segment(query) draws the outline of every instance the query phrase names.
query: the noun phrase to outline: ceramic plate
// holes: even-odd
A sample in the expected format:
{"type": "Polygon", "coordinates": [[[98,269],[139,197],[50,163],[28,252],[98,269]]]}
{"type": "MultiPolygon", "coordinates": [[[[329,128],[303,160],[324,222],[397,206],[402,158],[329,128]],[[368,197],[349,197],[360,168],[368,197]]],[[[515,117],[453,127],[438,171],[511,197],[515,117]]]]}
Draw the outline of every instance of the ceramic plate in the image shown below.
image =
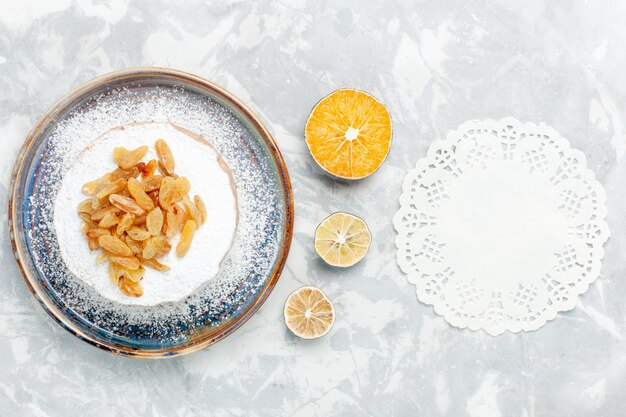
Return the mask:
{"type": "Polygon", "coordinates": [[[292,237],[293,217],[293,200],[288,173],[277,146],[264,126],[241,102],[218,86],[196,76],[172,70],[140,68],[122,71],[100,77],[70,93],[51,108],[37,123],[26,140],[14,168],[9,206],[9,224],[15,257],[28,287],[44,308],[59,324],[82,340],[113,353],[148,358],[168,357],[201,349],[222,339],[243,324],[261,305],[276,284],[286,259],[292,237]],[[134,306],[117,303],[105,298],[72,274],[61,255],[53,221],[55,200],[65,174],[85,143],[116,127],[145,122],[167,122],[210,140],[230,168],[237,192],[239,217],[233,245],[225,257],[218,274],[184,299],[152,306],[134,306]]]}

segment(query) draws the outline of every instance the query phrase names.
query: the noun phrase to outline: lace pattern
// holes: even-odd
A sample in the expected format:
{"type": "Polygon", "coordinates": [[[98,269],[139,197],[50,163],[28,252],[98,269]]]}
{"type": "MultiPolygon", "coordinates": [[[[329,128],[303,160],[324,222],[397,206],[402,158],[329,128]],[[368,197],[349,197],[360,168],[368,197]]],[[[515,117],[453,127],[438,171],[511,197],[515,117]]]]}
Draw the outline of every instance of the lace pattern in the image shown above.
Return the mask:
{"type": "Polygon", "coordinates": [[[599,275],[604,244],[610,233],[606,220],[605,194],[602,186],[587,167],[584,153],[569,147],[569,142],[550,127],[528,123],[523,124],[511,117],[503,120],[469,121],[449,133],[446,139],[432,144],[427,153],[406,176],[400,201],[401,208],[394,217],[398,264],[415,286],[419,300],[430,305],[451,324],[460,328],[483,329],[494,336],[508,330],[513,332],[535,330],[556,316],[557,312],[573,309],[577,299],[599,275]]]}

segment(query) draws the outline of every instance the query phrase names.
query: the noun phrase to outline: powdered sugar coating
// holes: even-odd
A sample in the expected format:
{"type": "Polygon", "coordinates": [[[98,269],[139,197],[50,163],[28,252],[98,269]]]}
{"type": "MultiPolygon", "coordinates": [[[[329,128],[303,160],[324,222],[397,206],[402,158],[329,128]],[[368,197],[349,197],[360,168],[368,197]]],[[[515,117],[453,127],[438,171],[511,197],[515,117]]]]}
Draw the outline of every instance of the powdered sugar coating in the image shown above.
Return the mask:
{"type": "Polygon", "coordinates": [[[25,192],[30,196],[25,203],[24,227],[27,232],[26,240],[36,269],[49,284],[47,290],[54,293],[54,299],[75,321],[104,332],[108,340],[130,346],[165,348],[178,345],[197,327],[210,326],[236,315],[254,300],[256,294],[264,287],[278,257],[282,242],[285,220],[285,201],[275,164],[264,143],[254,136],[244,122],[215,100],[185,89],[160,85],[112,89],[93,99],[77,105],[74,111],[63,117],[48,134],[29,170],[29,177],[35,178],[25,192]],[[144,122],[170,123],[207,139],[222,157],[232,173],[238,199],[239,219],[235,239],[217,275],[181,301],[163,303],[153,306],[130,306],[108,300],[73,275],[64,262],[59,249],[54,223],[54,203],[64,177],[82,151],[99,136],[115,127],[144,122]]]}
{"type": "MultiPolygon", "coordinates": [[[[138,305],[154,305],[162,302],[177,301],[189,295],[203,283],[212,278],[218,273],[221,262],[231,245],[237,222],[236,200],[230,175],[222,165],[221,159],[212,146],[200,138],[194,138],[169,123],[142,123],[117,127],[107,132],[84,149],[66,174],[55,202],[55,225],[61,253],[69,269],[77,276],[107,298],[120,303],[138,305]],[[89,250],[81,230],[81,221],[76,212],[76,206],[86,198],[81,191],[82,184],[117,168],[111,156],[112,150],[120,145],[132,149],[148,144],[149,150],[143,160],[157,159],[154,141],[160,138],[165,139],[175,156],[177,174],[189,178],[191,185],[190,196],[198,194],[205,201],[209,215],[206,223],[196,231],[192,245],[185,258],[178,258],[173,250],[159,260],[172,268],[167,272],[160,272],[147,268],[142,281],[144,292],[141,297],[131,297],[124,294],[108,279],[108,263],[95,264],[96,253],[89,250]]],[[[175,248],[181,236],[177,235],[170,242],[175,248]]]]}

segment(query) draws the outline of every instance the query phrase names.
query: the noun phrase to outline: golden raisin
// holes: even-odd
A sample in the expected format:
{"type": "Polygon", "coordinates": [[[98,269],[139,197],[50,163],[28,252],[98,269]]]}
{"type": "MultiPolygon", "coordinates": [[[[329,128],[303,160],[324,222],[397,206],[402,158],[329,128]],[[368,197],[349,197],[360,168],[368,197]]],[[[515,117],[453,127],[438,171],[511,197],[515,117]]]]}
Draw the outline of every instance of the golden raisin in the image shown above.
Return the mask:
{"type": "Polygon", "coordinates": [[[145,271],[144,267],[139,266],[141,267],[135,270],[125,269],[124,268],[123,273],[124,277],[126,277],[130,279],[130,280],[134,282],[138,282],[143,278],[145,271]]]}
{"type": "Polygon", "coordinates": [[[94,210],[92,206],[92,199],[86,199],[88,200],[84,200],[79,204],[77,209],[79,213],[83,213],[92,214],[94,210]]]}
{"type": "Polygon", "coordinates": [[[157,260],[153,258],[149,259],[145,259],[141,258],[140,260],[143,265],[152,269],[163,272],[166,272],[170,270],[170,267],[161,263],[157,260]]]}
{"type": "Polygon", "coordinates": [[[176,195],[176,183],[174,178],[170,177],[164,177],[161,183],[161,187],[159,191],[159,202],[161,207],[167,209],[175,201],[176,195]]]}
{"type": "Polygon", "coordinates": [[[196,228],[196,223],[192,220],[188,220],[185,224],[181,233],[181,237],[179,242],[176,248],[176,253],[178,257],[183,257],[188,251],[190,247],[196,228]]]}
{"type": "Polygon", "coordinates": [[[175,180],[175,181],[177,197],[176,201],[180,201],[181,200],[189,193],[190,189],[190,184],[189,180],[185,177],[180,177],[175,180]]]}
{"type": "Polygon", "coordinates": [[[142,250],[141,257],[144,259],[152,259],[155,255],[156,257],[156,249],[154,245],[150,241],[150,239],[146,240],[142,243],[142,250]]]}
{"type": "Polygon", "coordinates": [[[107,197],[111,194],[119,192],[123,190],[126,186],[126,179],[121,178],[111,183],[107,184],[98,191],[95,195],[96,198],[101,199],[107,197]]]}
{"type": "Polygon", "coordinates": [[[133,214],[137,216],[144,215],[145,211],[134,199],[117,194],[110,194],[109,199],[110,203],[122,210],[133,214]]]}
{"type": "Polygon", "coordinates": [[[145,177],[142,182],[145,190],[146,192],[150,192],[152,191],[157,190],[161,187],[161,183],[163,179],[163,176],[159,175],[150,175],[152,176],[145,177]]]}
{"type": "Polygon", "coordinates": [[[134,226],[140,226],[145,225],[147,214],[145,214],[141,216],[136,216],[136,217],[133,223],[134,226]]]}
{"type": "Polygon", "coordinates": [[[182,228],[184,225],[185,219],[185,215],[183,211],[179,206],[175,204],[170,207],[167,211],[166,216],[166,236],[170,238],[174,237],[182,228]]]}
{"type": "Polygon", "coordinates": [[[155,160],[150,160],[146,165],[141,174],[142,178],[146,178],[152,176],[156,171],[157,165],[157,161],[155,160]]]}
{"type": "Polygon", "coordinates": [[[142,172],[140,168],[144,168],[142,167],[146,164],[141,163],[131,167],[128,169],[117,168],[109,174],[111,180],[124,179],[135,178],[142,172]]]}
{"type": "Polygon", "coordinates": [[[100,253],[96,259],[96,263],[99,264],[107,260],[108,258],[108,253],[105,251],[104,251],[100,253]]]}
{"type": "Polygon", "coordinates": [[[110,254],[109,258],[110,260],[125,268],[133,270],[139,269],[140,265],[141,265],[139,259],[134,256],[122,256],[110,254]]]}
{"type": "Polygon", "coordinates": [[[175,163],[173,155],[171,150],[164,139],[158,139],[155,143],[157,154],[160,162],[164,170],[168,175],[172,175],[174,173],[175,163]]]}
{"type": "Polygon", "coordinates": [[[129,150],[123,147],[116,147],[113,151],[113,158],[120,168],[126,170],[137,164],[144,156],[148,152],[148,147],[144,145],[137,148],[133,150],[129,150]]]}
{"type": "Polygon", "coordinates": [[[127,230],[127,234],[133,239],[137,241],[143,241],[151,237],[151,233],[147,230],[134,226],[127,230]]]}
{"type": "Polygon", "coordinates": [[[87,223],[89,225],[93,225],[98,226],[92,220],[90,215],[86,213],[79,213],[79,216],[83,222],[87,223]]]}
{"type": "Polygon", "coordinates": [[[111,283],[117,286],[119,280],[122,275],[121,267],[117,264],[113,262],[110,262],[109,265],[109,269],[108,269],[110,281],[111,283]]]}
{"type": "Polygon", "coordinates": [[[155,247],[156,252],[156,256],[160,256],[169,253],[169,252],[171,248],[171,244],[164,237],[160,236],[155,236],[150,239],[153,243],[155,247]]]}
{"type": "Polygon", "coordinates": [[[117,226],[116,233],[118,235],[122,235],[128,228],[132,226],[134,221],[135,217],[132,213],[125,213],[119,221],[117,226]]]}
{"type": "Polygon", "coordinates": [[[98,243],[98,240],[93,238],[88,238],[88,248],[92,251],[98,249],[100,247],[98,243]]]}
{"type": "Polygon", "coordinates": [[[117,215],[118,210],[116,207],[112,206],[108,206],[96,210],[92,212],[91,217],[92,221],[97,221],[102,220],[107,213],[111,212],[117,215]]]}
{"type": "Polygon", "coordinates": [[[106,197],[102,198],[98,198],[95,194],[92,198],[91,203],[93,211],[94,210],[96,210],[100,208],[105,207],[108,205],[108,198],[106,197]]]}
{"type": "Polygon", "coordinates": [[[205,224],[207,217],[207,210],[205,205],[203,201],[199,195],[194,196],[194,203],[197,209],[200,214],[200,220],[201,224],[205,224]]]}
{"type": "Polygon", "coordinates": [[[164,238],[160,236],[155,236],[150,238],[143,242],[142,247],[142,257],[145,259],[150,259],[154,257],[167,254],[171,248],[171,244],[164,238]]]}
{"type": "Polygon", "coordinates": [[[115,211],[108,211],[99,222],[98,225],[101,228],[108,229],[116,225],[118,221],[118,216],[115,211]]]}
{"type": "Polygon", "coordinates": [[[139,297],[143,295],[143,288],[140,282],[134,282],[130,279],[124,276],[119,279],[118,283],[118,287],[123,294],[130,296],[139,297]]]}
{"type": "Polygon", "coordinates": [[[150,211],[154,208],[154,204],[152,200],[145,191],[143,186],[141,182],[134,178],[130,178],[127,183],[128,190],[130,194],[141,208],[146,211],[150,211]]]}
{"type": "Polygon", "coordinates": [[[188,196],[185,196],[183,200],[187,216],[188,219],[193,220],[196,222],[198,228],[201,223],[201,215],[195,204],[190,200],[188,196]]]}
{"type": "Polygon", "coordinates": [[[125,239],[125,243],[130,247],[134,254],[135,255],[140,255],[142,251],[141,244],[141,243],[133,239],[128,235],[126,235],[124,241],[125,239]]]}
{"type": "Polygon", "coordinates": [[[86,235],[91,238],[97,239],[101,236],[108,235],[110,235],[110,231],[107,229],[101,228],[95,227],[97,228],[92,228],[87,231],[86,235]]]}
{"type": "Polygon", "coordinates": [[[158,207],[156,207],[149,213],[146,219],[146,226],[149,232],[154,236],[160,235],[163,224],[164,217],[162,210],[158,207]]]}
{"type": "Polygon", "coordinates": [[[109,252],[115,255],[126,256],[132,256],[133,254],[132,250],[118,237],[106,234],[108,235],[102,235],[98,237],[98,241],[99,245],[109,252]]]}
{"type": "Polygon", "coordinates": [[[100,188],[103,183],[108,180],[108,176],[109,174],[106,175],[94,180],[87,183],[82,186],[82,191],[85,195],[92,196],[94,195],[96,191],[100,188]]]}

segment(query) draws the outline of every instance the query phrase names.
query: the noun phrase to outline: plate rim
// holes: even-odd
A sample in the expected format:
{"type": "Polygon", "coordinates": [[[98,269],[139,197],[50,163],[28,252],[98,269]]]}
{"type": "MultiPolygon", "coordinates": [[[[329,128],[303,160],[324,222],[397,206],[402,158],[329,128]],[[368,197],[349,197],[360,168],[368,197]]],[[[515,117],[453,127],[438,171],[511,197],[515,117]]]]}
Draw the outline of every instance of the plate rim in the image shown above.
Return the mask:
{"type": "Polygon", "coordinates": [[[273,137],[257,115],[232,93],[220,86],[202,77],[182,70],[160,67],[132,67],[103,74],[89,80],[72,89],[51,105],[36,122],[27,135],[16,158],[10,178],[7,215],[9,235],[13,254],[23,279],[29,291],[49,315],[66,330],[78,338],[98,348],[118,355],[146,359],[162,359],[196,352],[221,341],[240,327],[258,311],[276,285],[285,265],[291,245],[293,235],[294,211],[293,190],[285,161],[273,137]],[[122,79],[130,79],[144,76],[160,76],[189,82],[218,96],[241,112],[266,144],[275,162],[285,196],[285,222],[281,247],[275,264],[267,281],[253,302],[236,318],[214,334],[209,334],[185,346],[163,349],[148,350],[144,349],[118,346],[96,338],[84,332],[63,314],[42,291],[36,283],[36,277],[32,276],[24,264],[24,259],[29,256],[17,243],[16,237],[19,233],[15,219],[17,213],[21,211],[16,208],[17,180],[24,167],[24,157],[32,147],[34,140],[45,126],[62,110],[67,103],[92,89],[96,89],[106,83],[122,79]]]}

